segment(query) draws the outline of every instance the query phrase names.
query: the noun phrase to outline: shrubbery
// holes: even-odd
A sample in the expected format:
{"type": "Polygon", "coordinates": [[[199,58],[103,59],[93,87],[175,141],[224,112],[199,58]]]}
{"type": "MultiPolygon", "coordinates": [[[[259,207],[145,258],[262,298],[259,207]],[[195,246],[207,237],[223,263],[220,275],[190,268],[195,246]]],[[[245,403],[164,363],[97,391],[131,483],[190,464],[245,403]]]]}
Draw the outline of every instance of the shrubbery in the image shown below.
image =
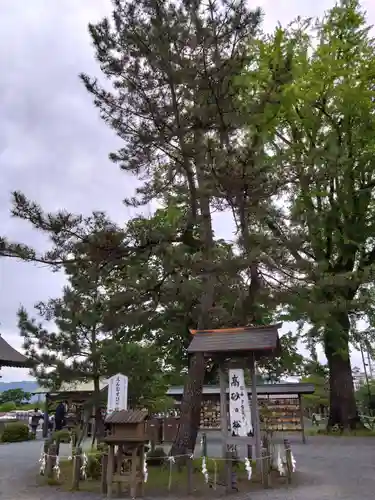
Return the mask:
{"type": "Polygon", "coordinates": [[[13,402],[5,402],[0,405],[0,412],[8,413],[9,412],[16,410],[16,404],[13,402]]]}
{"type": "Polygon", "coordinates": [[[56,431],[52,434],[51,440],[57,444],[60,443],[70,443],[71,439],[71,435],[69,431],[65,429],[66,430],[62,430],[56,431]]]}
{"type": "Polygon", "coordinates": [[[6,424],[1,437],[1,441],[10,443],[15,442],[20,442],[30,440],[31,438],[28,425],[24,423],[18,422],[14,422],[6,424]]]}
{"type": "Polygon", "coordinates": [[[97,452],[97,453],[88,455],[87,470],[86,469],[87,477],[90,479],[99,479],[101,476],[102,466],[101,462],[102,458],[102,454],[101,452],[97,452]]]}
{"type": "Polygon", "coordinates": [[[147,462],[149,466],[159,466],[164,464],[166,460],[167,456],[164,450],[164,449],[159,447],[152,450],[147,454],[147,462]]]}

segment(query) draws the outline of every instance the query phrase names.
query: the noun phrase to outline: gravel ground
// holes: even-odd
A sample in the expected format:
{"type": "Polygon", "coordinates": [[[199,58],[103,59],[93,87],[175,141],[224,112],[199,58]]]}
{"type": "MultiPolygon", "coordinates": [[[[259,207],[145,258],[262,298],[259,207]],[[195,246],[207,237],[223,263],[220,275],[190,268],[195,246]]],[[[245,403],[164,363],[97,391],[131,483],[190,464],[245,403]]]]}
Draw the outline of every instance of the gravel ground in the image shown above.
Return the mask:
{"type": "MultiPolygon", "coordinates": [[[[333,438],[321,436],[308,438],[308,442],[305,446],[294,439],[292,441],[292,449],[297,462],[297,471],[293,487],[289,488],[256,492],[231,496],[232,500],[255,500],[373,500],[375,489],[375,438],[333,438]]],[[[35,477],[38,467],[38,461],[41,450],[41,441],[4,445],[0,445],[0,500],[82,500],[88,499],[99,500],[99,496],[86,493],[69,493],[59,492],[51,488],[39,488],[35,486],[35,477]]],[[[209,440],[209,454],[213,453],[221,447],[216,440],[209,440]]],[[[62,455],[69,455],[68,446],[61,450],[62,455]]]]}

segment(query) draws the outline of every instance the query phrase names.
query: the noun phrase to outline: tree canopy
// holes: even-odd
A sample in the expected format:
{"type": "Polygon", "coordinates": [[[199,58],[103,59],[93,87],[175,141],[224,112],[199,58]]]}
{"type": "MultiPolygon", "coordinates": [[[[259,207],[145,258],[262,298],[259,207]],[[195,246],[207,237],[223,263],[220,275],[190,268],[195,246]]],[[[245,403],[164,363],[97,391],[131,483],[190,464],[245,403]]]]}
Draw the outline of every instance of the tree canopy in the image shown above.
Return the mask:
{"type": "Polygon", "coordinates": [[[21,405],[29,402],[31,398],[31,394],[19,388],[14,388],[16,389],[9,389],[0,393],[0,404],[2,405],[5,403],[13,403],[17,406],[21,405]]]}

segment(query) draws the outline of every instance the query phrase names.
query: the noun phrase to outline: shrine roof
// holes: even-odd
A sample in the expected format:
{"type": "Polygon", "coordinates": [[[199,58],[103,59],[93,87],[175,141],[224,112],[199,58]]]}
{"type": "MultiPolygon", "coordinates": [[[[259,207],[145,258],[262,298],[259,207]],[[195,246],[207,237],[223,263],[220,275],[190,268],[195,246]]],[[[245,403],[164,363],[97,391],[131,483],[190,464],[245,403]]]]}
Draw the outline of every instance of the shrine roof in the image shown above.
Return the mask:
{"type": "Polygon", "coordinates": [[[264,355],[271,355],[280,348],[280,343],[278,334],[278,330],[282,324],[274,324],[276,325],[254,326],[213,330],[191,330],[193,337],[188,349],[188,353],[193,353],[202,352],[207,354],[222,353],[229,353],[233,354],[238,353],[244,354],[252,352],[262,353],[264,355]]]}
{"type": "Polygon", "coordinates": [[[141,423],[146,420],[148,416],[148,412],[143,410],[122,410],[118,411],[115,411],[108,416],[105,420],[106,423],[117,424],[136,424],[141,423]]]}
{"type": "MultiPolygon", "coordinates": [[[[299,394],[311,394],[315,392],[315,388],[313,384],[307,383],[295,383],[286,382],[284,383],[269,383],[257,385],[257,391],[258,397],[267,397],[271,396],[280,397],[285,397],[296,396],[299,394]]],[[[208,397],[213,396],[220,396],[220,386],[203,386],[203,395],[208,397]]],[[[171,397],[182,397],[184,390],[184,386],[172,386],[167,390],[167,395],[171,397]]],[[[252,388],[248,386],[246,389],[247,393],[251,396],[252,388]]],[[[229,388],[227,388],[225,392],[229,393],[229,388]]]]}
{"type": "Polygon", "coordinates": [[[30,363],[28,359],[24,355],[20,353],[8,344],[0,334],[0,366],[19,367],[27,367],[30,363]]]}

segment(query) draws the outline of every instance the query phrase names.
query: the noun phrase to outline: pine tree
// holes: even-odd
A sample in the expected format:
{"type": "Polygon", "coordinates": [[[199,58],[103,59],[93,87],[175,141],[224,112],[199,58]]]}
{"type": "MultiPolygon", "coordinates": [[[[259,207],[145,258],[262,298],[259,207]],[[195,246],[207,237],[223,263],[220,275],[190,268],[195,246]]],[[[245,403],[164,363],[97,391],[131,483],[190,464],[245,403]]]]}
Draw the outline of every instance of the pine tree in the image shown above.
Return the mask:
{"type": "MultiPolygon", "coordinates": [[[[194,244],[199,252],[202,286],[197,327],[201,329],[211,327],[210,312],[214,303],[215,278],[211,264],[214,259],[214,243],[212,226],[211,205],[214,194],[210,164],[212,148],[210,138],[224,131],[232,116],[232,129],[238,128],[232,83],[235,76],[240,75],[246,61],[246,49],[257,28],[260,18],[260,11],[249,11],[244,2],[186,0],[179,3],[150,0],[128,2],[114,0],[113,23],[106,19],[96,25],[90,25],[90,32],[102,71],[114,86],[111,92],[86,75],[81,75],[86,87],[93,96],[103,118],[124,141],[123,147],[110,157],[124,169],[146,180],[137,191],[137,196],[128,202],[135,205],[143,204],[162,195],[171,186],[186,193],[188,212],[185,236],[190,238],[196,229],[197,240],[194,244]]],[[[179,454],[194,447],[198,429],[202,387],[205,370],[204,356],[198,355],[192,358],[183,400],[181,422],[173,452],[179,454]]]]}
{"type": "MultiPolygon", "coordinates": [[[[100,378],[111,374],[108,365],[108,347],[115,341],[126,336],[127,342],[134,340],[134,331],[129,333],[126,322],[119,322],[115,328],[108,313],[112,295],[118,293],[117,282],[118,269],[108,259],[103,261],[100,256],[100,242],[119,239],[114,227],[103,214],[97,213],[85,221],[86,229],[91,233],[83,238],[74,238],[75,242],[65,239],[65,248],[69,245],[70,262],[65,264],[64,268],[68,283],[64,288],[62,297],[38,303],[35,307],[40,320],[32,319],[22,306],[18,313],[20,333],[24,339],[24,347],[28,355],[34,362],[34,375],[43,386],[58,388],[62,382],[71,381],[92,380],[94,389],[92,404],[96,407],[96,428],[99,435],[104,431],[100,408],[100,378]]],[[[129,316],[132,310],[127,310],[129,316]]]]}

